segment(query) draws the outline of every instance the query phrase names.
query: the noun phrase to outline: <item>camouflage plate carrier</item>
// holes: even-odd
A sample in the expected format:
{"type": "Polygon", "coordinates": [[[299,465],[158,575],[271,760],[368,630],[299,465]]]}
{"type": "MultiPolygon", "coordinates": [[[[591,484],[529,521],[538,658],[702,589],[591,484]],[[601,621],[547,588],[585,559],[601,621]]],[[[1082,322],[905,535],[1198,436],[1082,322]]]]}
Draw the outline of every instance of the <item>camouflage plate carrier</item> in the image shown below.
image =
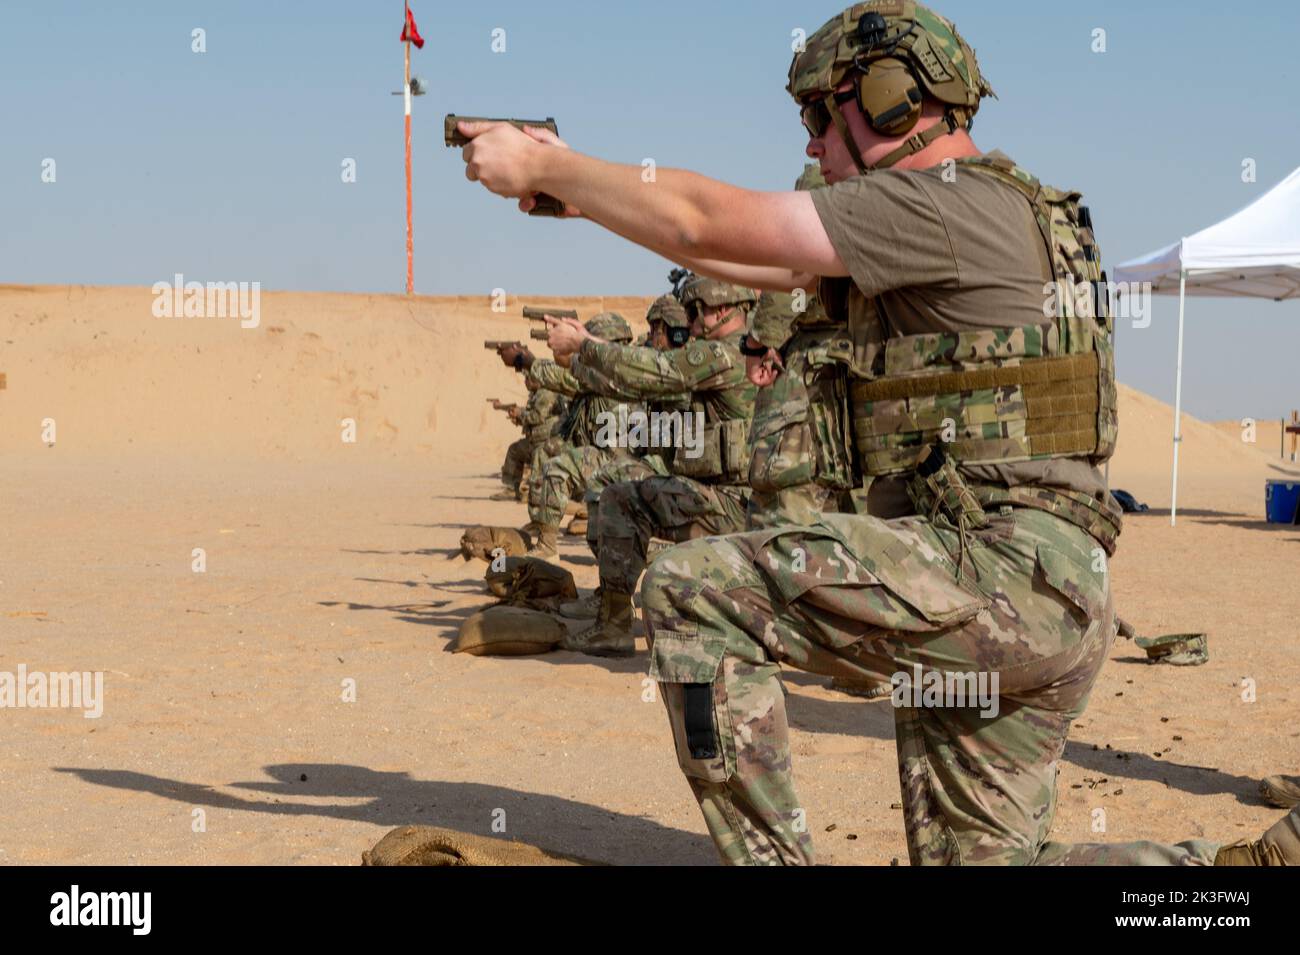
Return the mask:
{"type": "MultiPolygon", "coordinates": [[[[1105,311],[1107,292],[1089,215],[1078,194],[1045,186],[999,153],[957,162],[960,168],[997,178],[1016,189],[1033,210],[1053,270],[1055,315],[1036,325],[890,337],[878,303],[863,296],[850,279],[823,279],[818,292],[830,318],[824,326],[809,321],[784,347],[788,367],[755,423],[750,482],[759,494],[774,494],[812,482],[829,494],[849,491],[860,502],[875,478],[911,475],[923,453],[938,443],[958,465],[971,466],[1082,457],[1099,466],[1113,455],[1117,433],[1117,399],[1111,322],[1105,311]]],[[[978,487],[984,506],[1017,505],[1047,510],[1089,531],[1112,553],[1120,527],[1119,511],[1084,494],[1059,489],[978,487]]]]}
{"type": "MultiPolygon", "coordinates": [[[[942,442],[948,456],[964,466],[1082,457],[1099,466],[1113,455],[1118,432],[1112,325],[1106,312],[1107,294],[1089,213],[1077,194],[1045,186],[1000,154],[958,161],[959,167],[1000,179],[1017,190],[1031,206],[1053,270],[1055,315],[1037,325],[888,338],[879,311],[848,282],[847,290],[848,335],[828,349],[828,356],[847,363],[855,450],[866,479],[911,473],[925,449],[942,442]]],[[[1082,493],[1034,488],[984,489],[980,502],[986,505],[1012,504],[1048,510],[1086,529],[1112,553],[1121,523],[1118,511],[1082,493]]]]}

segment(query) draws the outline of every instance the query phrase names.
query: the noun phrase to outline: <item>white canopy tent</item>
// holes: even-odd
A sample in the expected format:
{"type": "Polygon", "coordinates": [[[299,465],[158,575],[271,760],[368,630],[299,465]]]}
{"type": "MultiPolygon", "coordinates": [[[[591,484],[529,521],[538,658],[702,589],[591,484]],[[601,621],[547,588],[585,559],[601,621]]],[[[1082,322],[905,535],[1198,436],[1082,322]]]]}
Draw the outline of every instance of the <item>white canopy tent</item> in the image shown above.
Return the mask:
{"type": "Polygon", "coordinates": [[[1181,440],[1181,400],[1185,305],[1187,296],[1264,298],[1276,301],[1300,300],[1300,168],[1279,184],[1236,214],[1176,243],[1116,267],[1115,282],[1123,287],[1150,282],[1154,294],[1179,295],[1179,308],[1172,486],[1171,525],[1176,524],[1179,447],[1181,440]]]}

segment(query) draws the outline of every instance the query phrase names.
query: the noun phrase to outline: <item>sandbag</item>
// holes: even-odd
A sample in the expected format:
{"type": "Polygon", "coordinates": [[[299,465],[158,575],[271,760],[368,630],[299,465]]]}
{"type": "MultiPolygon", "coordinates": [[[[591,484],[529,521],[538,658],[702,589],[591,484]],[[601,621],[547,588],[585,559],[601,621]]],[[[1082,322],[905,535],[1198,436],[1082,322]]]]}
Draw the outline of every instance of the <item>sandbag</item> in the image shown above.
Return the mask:
{"type": "Polygon", "coordinates": [[[475,558],[490,562],[495,551],[502,550],[507,557],[522,556],[532,547],[532,541],[529,535],[519,529],[481,525],[466,530],[460,541],[460,548],[463,558],[467,561],[475,558]]]}
{"type": "Polygon", "coordinates": [[[577,598],[577,591],[573,576],[569,571],[539,558],[521,557],[509,557],[502,562],[504,566],[498,571],[495,561],[489,564],[485,579],[489,592],[507,604],[556,613],[560,603],[577,598]]]}
{"type": "Polygon", "coordinates": [[[463,623],[457,636],[448,647],[449,652],[485,656],[521,656],[545,653],[554,650],[566,633],[566,628],[558,621],[547,614],[522,607],[497,605],[475,613],[463,623]]]}
{"type": "Polygon", "coordinates": [[[447,829],[424,826],[404,826],[391,831],[372,848],[362,853],[362,866],[569,866],[598,864],[577,858],[549,852],[528,844],[479,836],[447,829]]]}
{"type": "Polygon", "coordinates": [[[1137,637],[1135,641],[1136,645],[1145,651],[1151,663],[1155,663],[1179,666],[1197,666],[1205,664],[1209,660],[1207,635],[1203,633],[1163,635],[1149,638],[1137,637]]]}

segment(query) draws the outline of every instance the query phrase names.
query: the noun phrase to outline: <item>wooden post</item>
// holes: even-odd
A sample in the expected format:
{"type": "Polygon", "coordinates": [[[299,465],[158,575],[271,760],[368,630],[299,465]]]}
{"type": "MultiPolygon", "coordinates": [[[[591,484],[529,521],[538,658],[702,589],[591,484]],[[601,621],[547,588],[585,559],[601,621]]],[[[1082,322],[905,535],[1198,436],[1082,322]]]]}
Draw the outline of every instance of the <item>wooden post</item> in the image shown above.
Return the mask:
{"type": "MultiPolygon", "coordinates": [[[[405,172],[406,194],[406,254],[407,260],[406,283],[406,294],[413,295],[413,218],[412,183],[411,115],[412,99],[410,85],[410,49],[411,43],[409,36],[404,45],[405,49],[404,84],[403,89],[405,113],[405,172]]],[[[409,23],[409,4],[404,1],[404,24],[409,23]]]]}
{"type": "Polygon", "coordinates": [[[1300,439],[1300,411],[1293,410],[1291,420],[1291,427],[1288,429],[1291,435],[1291,463],[1297,462],[1297,444],[1300,439]]]}

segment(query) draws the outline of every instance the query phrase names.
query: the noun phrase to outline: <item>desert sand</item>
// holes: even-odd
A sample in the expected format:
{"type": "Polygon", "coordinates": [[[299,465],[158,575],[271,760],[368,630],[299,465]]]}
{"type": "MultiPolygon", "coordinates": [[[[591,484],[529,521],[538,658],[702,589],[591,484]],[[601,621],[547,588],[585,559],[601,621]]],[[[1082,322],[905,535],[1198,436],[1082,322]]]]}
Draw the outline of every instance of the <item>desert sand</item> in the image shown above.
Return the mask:
{"type": "MultiPolygon", "coordinates": [[[[467,525],[524,523],[523,505],[487,501],[505,449],[518,433],[484,399],[522,400],[525,390],[481,340],[527,338],[521,303],[644,314],[646,299],[515,299],[499,314],[483,299],[265,292],[258,328],[241,328],[237,319],[155,319],[149,288],[0,287],[0,582],[0,670],[103,671],[104,711],[98,720],[69,709],[0,709],[0,861],[9,863],[350,864],[392,826],[417,822],[505,836],[617,864],[714,863],[715,856],[674,758],[662,703],[647,698],[646,655],[610,663],[561,652],[531,659],[476,658],[443,652],[462,619],[485,603],[481,566],[448,557],[467,525]],[[356,442],[343,441],[345,418],[356,421],[356,442]],[[205,551],[206,572],[193,571],[194,549],[205,551]]],[[[1264,481],[1300,474],[1278,458],[1276,429],[1244,444],[1238,427],[1185,419],[1179,527],[1168,526],[1171,408],[1125,387],[1112,482],[1153,507],[1129,519],[1112,570],[1120,612],[1143,634],[1208,631],[1211,661],[1199,669],[1147,665],[1133,644],[1120,640],[1062,757],[1055,838],[1071,841],[1180,840],[1197,835],[1228,841],[1257,833],[1280,813],[1257,800],[1258,776],[1300,770],[1299,529],[1263,523],[1264,481]]],[[[905,862],[889,702],[864,703],[824,688],[821,678],[788,673],[796,771],[822,863],[905,862]]],[[[561,555],[582,586],[595,585],[595,567],[581,540],[567,540],[561,555]]]]}

